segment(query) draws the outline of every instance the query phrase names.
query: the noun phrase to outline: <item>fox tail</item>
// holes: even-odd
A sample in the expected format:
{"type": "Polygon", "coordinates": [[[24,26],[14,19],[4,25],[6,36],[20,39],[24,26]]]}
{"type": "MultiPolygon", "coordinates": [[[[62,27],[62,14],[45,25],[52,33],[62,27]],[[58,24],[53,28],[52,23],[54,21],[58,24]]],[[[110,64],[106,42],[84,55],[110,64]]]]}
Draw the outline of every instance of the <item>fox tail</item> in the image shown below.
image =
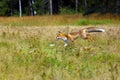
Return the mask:
{"type": "Polygon", "coordinates": [[[87,30],[88,33],[95,32],[105,32],[105,29],[99,28],[99,29],[87,30]]]}

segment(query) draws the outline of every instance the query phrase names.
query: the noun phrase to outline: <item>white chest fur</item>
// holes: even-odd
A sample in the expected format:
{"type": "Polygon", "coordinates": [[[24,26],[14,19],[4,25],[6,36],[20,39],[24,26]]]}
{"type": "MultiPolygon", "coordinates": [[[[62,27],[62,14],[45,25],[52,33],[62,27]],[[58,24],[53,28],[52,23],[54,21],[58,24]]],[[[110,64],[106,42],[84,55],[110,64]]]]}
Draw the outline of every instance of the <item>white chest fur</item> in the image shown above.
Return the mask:
{"type": "Polygon", "coordinates": [[[64,41],[66,43],[70,42],[70,40],[65,37],[63,37],[59,38],[64,41]]]}

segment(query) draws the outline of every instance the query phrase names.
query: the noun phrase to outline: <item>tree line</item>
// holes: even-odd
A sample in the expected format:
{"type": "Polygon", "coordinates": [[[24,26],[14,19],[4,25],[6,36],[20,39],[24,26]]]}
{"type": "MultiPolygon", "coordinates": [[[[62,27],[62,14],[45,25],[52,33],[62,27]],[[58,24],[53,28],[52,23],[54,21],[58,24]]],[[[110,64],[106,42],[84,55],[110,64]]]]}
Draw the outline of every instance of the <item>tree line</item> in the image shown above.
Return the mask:
{"type": "Polygon", "coordinates": [[[106,14],[104,13],[120,14],[120,0],[1,0],[0,3],[0,16],[27,16],[42,15],[51,14],[49,15],[58,14],[71,14],[82,13],[83,15],[87,15],[93,13],[97,13],[106,14]]]}

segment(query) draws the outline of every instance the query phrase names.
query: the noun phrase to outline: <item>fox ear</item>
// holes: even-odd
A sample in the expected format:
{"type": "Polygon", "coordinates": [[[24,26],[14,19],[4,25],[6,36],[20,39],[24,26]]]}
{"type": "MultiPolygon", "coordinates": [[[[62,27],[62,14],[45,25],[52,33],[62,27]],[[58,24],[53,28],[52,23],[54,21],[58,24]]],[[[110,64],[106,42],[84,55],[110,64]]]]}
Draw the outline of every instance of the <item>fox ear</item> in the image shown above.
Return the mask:
{"type": "Polygon", "coordinates": [[[62,32],[58,31],[57,34],[60,34],[62,32]]]}
{"type": "Polygon", "coordinates": [[[61,31],[58,31],[58,33],[61,33],[61,31]]]}

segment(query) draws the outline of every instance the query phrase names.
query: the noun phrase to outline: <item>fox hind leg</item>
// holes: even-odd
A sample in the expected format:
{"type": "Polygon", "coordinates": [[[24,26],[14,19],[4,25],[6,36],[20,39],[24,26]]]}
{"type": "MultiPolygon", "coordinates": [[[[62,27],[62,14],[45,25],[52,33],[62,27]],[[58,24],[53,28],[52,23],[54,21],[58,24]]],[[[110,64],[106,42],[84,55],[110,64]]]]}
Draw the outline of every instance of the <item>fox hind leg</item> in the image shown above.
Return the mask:
{"type": "Polygon", "coordinates": [[[88,34],[87,38],[89,42],[94,42],[94,39],[89,35],[88,34]]]}

